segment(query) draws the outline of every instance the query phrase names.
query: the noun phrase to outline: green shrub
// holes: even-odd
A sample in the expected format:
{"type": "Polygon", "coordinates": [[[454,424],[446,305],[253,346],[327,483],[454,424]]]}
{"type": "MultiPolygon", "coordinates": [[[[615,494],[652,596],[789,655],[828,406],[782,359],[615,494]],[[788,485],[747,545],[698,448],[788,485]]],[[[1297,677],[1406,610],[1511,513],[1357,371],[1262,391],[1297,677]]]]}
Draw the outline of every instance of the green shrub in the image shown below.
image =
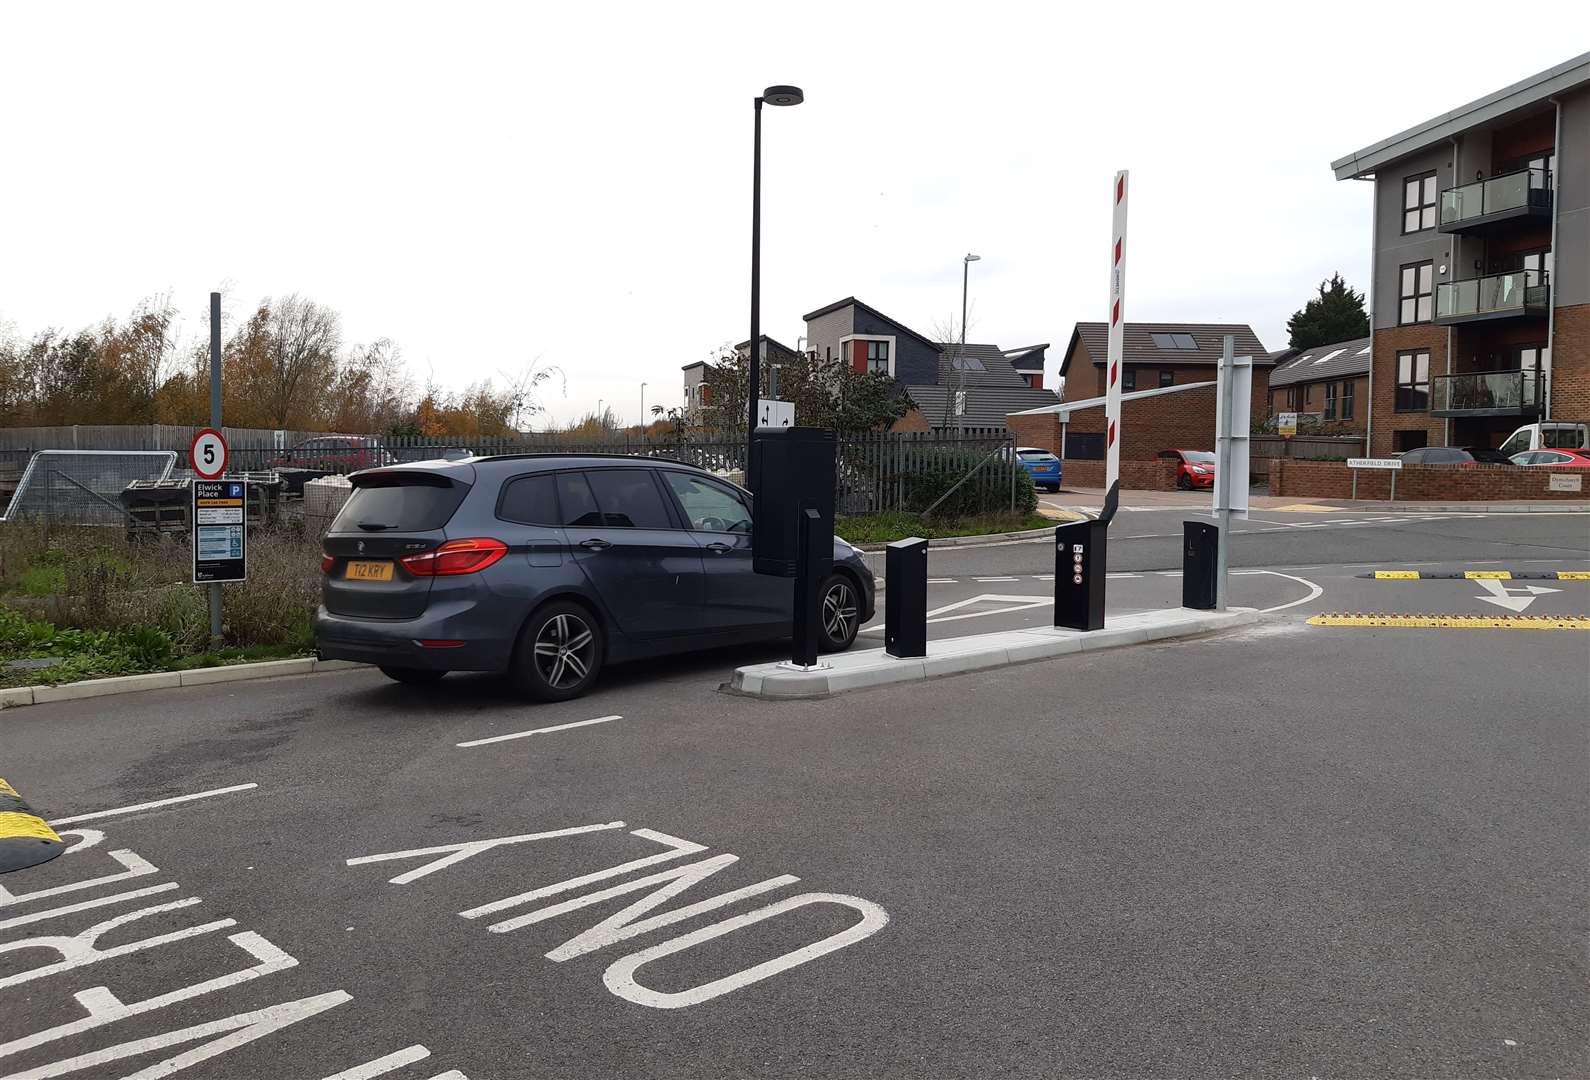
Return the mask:
{"type": "Polygon", "coordinates": [[[1037,496],[1030,475],[1019,464],[996,457],[989,461],[987,454],[957,450],[946,450],[933,455],[925,466],[904,476],[904,507],[908,512],[923,513],[931,506],[933,517],[962,518],[1012,511],[1010,496],[1013,480],[1016,498],[1014,509],[1017,514],[1031,514],[1036,510],[1037,496]],[[958,487],[954,486],[974,470],[978,471],[958,487]]]}

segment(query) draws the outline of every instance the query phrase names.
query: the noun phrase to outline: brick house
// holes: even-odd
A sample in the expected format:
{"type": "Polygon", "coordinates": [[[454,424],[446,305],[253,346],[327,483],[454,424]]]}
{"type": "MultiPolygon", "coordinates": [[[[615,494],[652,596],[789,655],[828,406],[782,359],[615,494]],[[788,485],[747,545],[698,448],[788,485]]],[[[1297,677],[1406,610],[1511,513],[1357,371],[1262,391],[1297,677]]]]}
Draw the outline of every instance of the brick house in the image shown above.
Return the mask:
{"type": "MultiPolygon", "coordinates": [[[[1125,323],[1123,335],[1122,394],[1214,380],[1225,334],[1234,335],[1234,355],[1253,357],[1252,413],[1256,418],[1267,415],[1269,400],[1269,372],[1275,361],[1248,324],[1125,323]]],[[[1109,328],[1104,322],[1078,322],[1075,327],[1062,361],[1060,372],[1068,400],[1104,396],[1109,328]]],[[[1207,441],[1212,442],[1212,421],[1207,441]]]]}
{"type": "Polygon", "coordinates": [[[1368,406],[1368,379],[1372,341],[1368,337],[1305,349],[1287,349],[1269,356],[1274,365],[1269,374],[1269,398],[1267,414],[1273,416],[1282,411],[1315,417],[1325,434],[1355,434],[1363,432],[1368,406]]]}
{"type": "Polygon", "coordinates": [[[1007,351],[990,344],[936,342],[851,296],[805,315],[809,354],[821,361],[846,364],[858,372],[883,372],[895,377],[915,408],[892,428],[898,431],[951,431],[977,435],[1004,433],[1008,413],[1055,403],[1059,395],[1042,388],[1046,343],[1007,351]]]}
{"type": "Polygon", "coordinates": [[[1370,312],[1373,344],[1367,386],[1370,454],[1381,455],[1426,445],[1497,446],[1518,426],[1543,419],[1583,422],[1590,417],[1590,54],[1584,54],[1357,151],[1331,164],[1337,178],[1372,181],[1370,312]]]}
{"type": "MultiPolygon", "coordinates": [[[[1121,481],[1124,488],[1169,490],[1176,485],[1176,465],[1159,458],[1164,451],[1175,449],[1212,450],[1214,444],[1216,395],[1215,371],[1206,381],[1180,383],[1122,394],[1121,453],[1121,481]]],[[[1045,448],[1061,457],[1067,486],[1103,487],[1105,470],[1105,397],[1099,396],[1050,406],[1035,412],[1009,415],[1007,422],[1019,445],[1045,448]]]]}

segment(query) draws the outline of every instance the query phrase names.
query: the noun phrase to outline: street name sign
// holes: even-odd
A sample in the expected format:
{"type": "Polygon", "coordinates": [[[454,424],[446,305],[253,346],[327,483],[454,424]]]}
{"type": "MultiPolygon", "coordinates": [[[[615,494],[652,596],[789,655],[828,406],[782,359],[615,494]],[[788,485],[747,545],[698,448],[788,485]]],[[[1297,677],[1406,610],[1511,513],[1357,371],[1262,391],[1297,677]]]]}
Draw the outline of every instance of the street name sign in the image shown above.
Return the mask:
{"type": "Polygon", "coordinates": [[[1400,470],[1404,464],[1397,458],[1349,458],[1346,463],[1350,469],[1369,469],[1400,470]]]}

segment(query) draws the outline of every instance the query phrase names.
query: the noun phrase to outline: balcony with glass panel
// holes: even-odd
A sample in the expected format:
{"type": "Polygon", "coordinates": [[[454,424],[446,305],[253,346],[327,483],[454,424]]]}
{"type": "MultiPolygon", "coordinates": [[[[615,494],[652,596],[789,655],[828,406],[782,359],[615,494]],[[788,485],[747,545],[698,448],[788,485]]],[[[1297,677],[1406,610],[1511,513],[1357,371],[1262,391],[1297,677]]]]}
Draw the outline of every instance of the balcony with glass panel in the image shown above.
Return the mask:
{"type": "Polygon", "coordinates": [[[1437,286],[1434,322],[1441,326],[1508,318],[1546,316],[1550,306],[1549,274],[1545,271],[1532,269],[1514,271],[1477,278],[1442,283],[1437,286]]]}
{"type": "Polygon", "coordinates": [[[1480,180],[1443,191],[1440,196],[1438,228],[1441,233],[1484,232],[1504,223],[1522,220],[1549,221],[1552,213],[1553,195],[1553,176],[1549,169],[1526,168],[1480,180]]]}
{"type": "Polygon", "coordinates": [[[1438,376],[1431,380],[1431,415],[1441,417],[1474,417],[1491,416],[1536,417],[1541,416],[1544,394],[1544,378],[1536,369],[1478,372],[1438,376]]]}

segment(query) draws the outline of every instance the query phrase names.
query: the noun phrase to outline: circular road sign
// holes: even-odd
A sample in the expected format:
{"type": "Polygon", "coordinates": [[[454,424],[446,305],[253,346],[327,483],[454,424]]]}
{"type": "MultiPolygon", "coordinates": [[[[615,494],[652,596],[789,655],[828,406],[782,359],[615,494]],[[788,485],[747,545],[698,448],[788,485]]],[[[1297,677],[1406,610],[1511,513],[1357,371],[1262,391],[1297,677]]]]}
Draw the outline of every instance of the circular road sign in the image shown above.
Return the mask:
{"type": "Polygon", "coordinates": [[[194,473],[204,480],[213,480],[222,476],[226,470],[228,458],[227,444],[221,433],[211,428],[204,428],[195,434],[190,450],[190,464],[194,473]]]}

